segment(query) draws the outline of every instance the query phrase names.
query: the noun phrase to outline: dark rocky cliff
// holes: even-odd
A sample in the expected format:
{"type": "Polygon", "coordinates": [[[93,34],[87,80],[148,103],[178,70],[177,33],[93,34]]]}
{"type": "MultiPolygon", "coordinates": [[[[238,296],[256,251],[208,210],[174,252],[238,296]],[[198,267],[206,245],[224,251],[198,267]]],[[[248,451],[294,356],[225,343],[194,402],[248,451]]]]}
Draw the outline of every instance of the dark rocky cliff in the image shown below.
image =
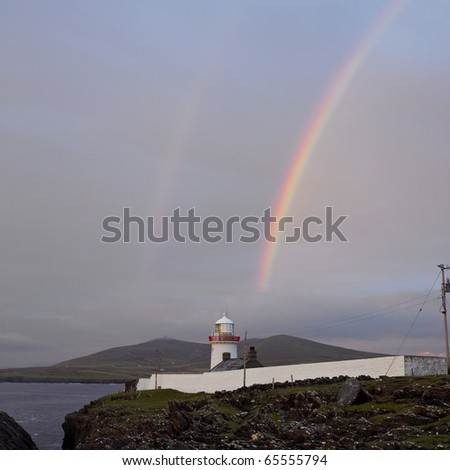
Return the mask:
{"type": "Polygon", "coordinates": [[[450,385],[448,376],[406,377],[377,380],[362,378],[358,381],[344,377],[330,379],[326,378],[271,385],[258,385],[234,391],[192,395],[170,390],[122,393],[105,397],[66,417],[64,427],[66,435],[63,448],[70,449],[327,449],[450,449],[450,385]]]}
{"type": "Polygon", "coordinates": [[[4,412],[0,411],[0,450],[33,450],[38,449],[30,436],[14,419],[4,412]]]}

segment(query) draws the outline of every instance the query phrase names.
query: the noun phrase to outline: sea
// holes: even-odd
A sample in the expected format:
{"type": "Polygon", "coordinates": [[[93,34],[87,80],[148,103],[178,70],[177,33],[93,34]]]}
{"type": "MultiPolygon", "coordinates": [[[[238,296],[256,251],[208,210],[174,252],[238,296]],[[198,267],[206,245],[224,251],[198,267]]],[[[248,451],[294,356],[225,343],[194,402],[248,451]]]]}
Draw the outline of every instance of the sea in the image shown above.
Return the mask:
{"type": "Polygon", "coordinates": [[[0,383],[0,410],[8,414],[28,432],[39,449],[54,450],[61,449],[64,435],[62,425],[66,414],[79,410],[85,405],[96,399],[108,394],[123,391],[124,384],[94,384],[72,383],[0,383]]]}

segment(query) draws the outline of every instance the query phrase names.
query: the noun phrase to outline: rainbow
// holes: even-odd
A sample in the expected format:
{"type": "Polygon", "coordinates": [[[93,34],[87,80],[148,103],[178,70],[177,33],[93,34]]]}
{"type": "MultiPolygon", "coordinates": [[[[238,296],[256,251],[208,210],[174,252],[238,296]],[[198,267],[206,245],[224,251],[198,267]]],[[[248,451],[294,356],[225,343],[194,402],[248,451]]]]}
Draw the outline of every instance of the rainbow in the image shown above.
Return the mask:
{"type": "MultiPolygon", "coordinates": [[[[276,202],[273,215],[279,220],[288,213],[298,186],[301,177],[304,173],[308,162],[312,155],[317,144],[336,108],[357,72],[368,56],[373,47],[390,23],[406,3],[406,0],[393,0],[372,27],[366,38],[356,49],[340,70],[322,97],[291,161],[276,202]]],[[[263,247],[263,253],[258,276],[257,289],[264,292],[267,288],[276,256],[278,244],[266,240],[263,247]]]]}

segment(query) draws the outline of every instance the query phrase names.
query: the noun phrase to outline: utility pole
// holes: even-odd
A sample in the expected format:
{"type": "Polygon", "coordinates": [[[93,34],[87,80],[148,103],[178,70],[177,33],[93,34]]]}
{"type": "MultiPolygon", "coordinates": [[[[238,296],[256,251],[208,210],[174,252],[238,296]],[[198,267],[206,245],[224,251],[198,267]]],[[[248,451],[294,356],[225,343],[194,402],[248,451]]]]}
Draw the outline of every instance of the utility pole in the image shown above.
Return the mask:
{"type": "Polygon", "coordinates": [[[246,385],[246,372],[247,354],[247,331],[245,331],[244,344],[244,358],[243,377],[243,386],[245,389],[246,385]]]}
{"type": "Polygon", "coordinates": [[[449,266],[441,264],[437,266],[441,269],[442,279],[442,304],[441,311],[444,317],[444,322],[445,344],[446,355],[447,367],[447,373],[450,373],[450,360],[449,347],[448,330],[447,317],[446,296],[446,292],[450,292],[450,282],[446,282],[445,275],[445,270],[449,270],[449,266]]]}
{"type": "Polygon", "coordinates": [[[160,372],[161,366],[161,352],[158,350],[156,350],[155,353],[156,366],[155,381],[155,390],[158,390],[158,373],[160,372]]]}

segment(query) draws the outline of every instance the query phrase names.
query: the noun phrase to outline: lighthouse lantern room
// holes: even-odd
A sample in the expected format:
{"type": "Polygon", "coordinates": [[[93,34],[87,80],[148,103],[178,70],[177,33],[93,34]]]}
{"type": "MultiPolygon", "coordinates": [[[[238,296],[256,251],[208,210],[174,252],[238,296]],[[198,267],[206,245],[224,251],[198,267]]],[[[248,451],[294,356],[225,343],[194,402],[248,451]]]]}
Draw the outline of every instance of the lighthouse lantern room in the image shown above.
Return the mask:
{"type": "Polygon", "coordinates": [[[227,313],[224,313],[222,317],[215,322],[213,334],[209,337],[209,341],[211,344],[211,369],[213,368],[223,360],[224,353],[229,353],[225,355],[231,359],[237,358],[237,346],[240,340],[240,337],[234,335],[234,322],[228,318],[227,313]]]}

